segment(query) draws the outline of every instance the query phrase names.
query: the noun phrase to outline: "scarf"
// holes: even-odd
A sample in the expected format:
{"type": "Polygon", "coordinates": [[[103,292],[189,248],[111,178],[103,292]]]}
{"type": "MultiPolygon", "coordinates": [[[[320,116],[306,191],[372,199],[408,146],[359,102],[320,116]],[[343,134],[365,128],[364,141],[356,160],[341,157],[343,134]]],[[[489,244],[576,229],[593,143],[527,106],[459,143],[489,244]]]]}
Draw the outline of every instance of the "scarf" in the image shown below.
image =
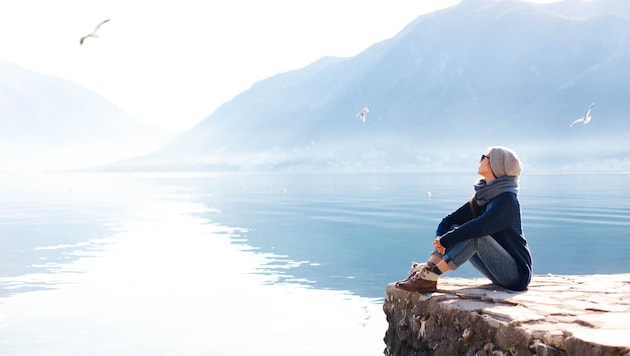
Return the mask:
{"type": "Polygon", "coordinates": [[[491,182],[487,183],[484,179],[479,180],[474,186],[475,194],[475,198],[479,206],[484,206],[497,196],[505,192],[511,192],[518,195],[519,187],[517,177],[502,176],[491,182]]]}

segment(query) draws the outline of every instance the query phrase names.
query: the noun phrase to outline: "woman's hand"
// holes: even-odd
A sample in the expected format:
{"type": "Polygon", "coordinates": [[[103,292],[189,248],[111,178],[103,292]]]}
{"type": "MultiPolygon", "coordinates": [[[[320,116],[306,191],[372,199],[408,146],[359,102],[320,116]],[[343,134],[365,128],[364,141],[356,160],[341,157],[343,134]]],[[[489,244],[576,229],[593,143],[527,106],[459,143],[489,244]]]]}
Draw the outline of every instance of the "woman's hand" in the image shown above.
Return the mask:
{"type": "Polygon", "coordinates": [[[440,253],[441,254],[445,254],[445,247],[442,246],[440,242],[441,236],[436,236],[435,240],[433,242],[434,249],[440,253]]]}

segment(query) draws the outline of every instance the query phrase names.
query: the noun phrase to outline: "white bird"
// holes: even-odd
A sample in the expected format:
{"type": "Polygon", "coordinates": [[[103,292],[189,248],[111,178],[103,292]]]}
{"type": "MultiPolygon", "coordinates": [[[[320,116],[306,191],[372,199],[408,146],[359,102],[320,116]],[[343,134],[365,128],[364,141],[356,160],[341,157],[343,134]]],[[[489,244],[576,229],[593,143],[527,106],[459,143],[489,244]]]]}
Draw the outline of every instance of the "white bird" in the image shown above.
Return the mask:
{"type": "Polygon", "coordinates": [[[100,37],[97,34],[97,32],[102,25],[107,22],[111,20],[109,19],[107,19],[98,24],[92,32],[80,38],[80,45],[82,45],[85,40],[90,37],[96,38],[100,37]]]}
{"type": "Polygon", "coordinates": [[[570,124],[570,127],[574,126],[576,124],[581,122],[584,124],[588,124],[591,120],[591,111],[595,103],[592,103],[588,108],[586,111],[585,115],[582,117],[577,119],[570,124]]]}
{"type": "Polygon", "coordinates": [[[362,122],[365,123],[366,119],[366,113],[370,112],[368,111],[370,110],[366,107],[365,107],[359,112],[355,115],[355,116],[359,117],[362,122]]]}

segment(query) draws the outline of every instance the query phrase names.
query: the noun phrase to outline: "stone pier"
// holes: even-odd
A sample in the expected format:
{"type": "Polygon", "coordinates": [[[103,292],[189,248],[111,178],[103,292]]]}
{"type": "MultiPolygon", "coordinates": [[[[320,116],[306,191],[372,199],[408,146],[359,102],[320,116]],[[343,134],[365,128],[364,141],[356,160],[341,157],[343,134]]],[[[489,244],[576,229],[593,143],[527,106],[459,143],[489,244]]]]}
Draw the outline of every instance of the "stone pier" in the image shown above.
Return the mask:
{"type": "Polygon", "coordinates": [[[439,292],[422,294],[400,290],[392,283],[387,286],[383,308],[389,325],[385,338],[388,353],[393,356],[404,355],[574,355],[578,356],[617,355],[630,356],[630,274],[608,275],[535,275],[527,291],[521,292],[508,291],[488,284],[488,279],[478,279],[443,277],[438,282],[439,292]]]}

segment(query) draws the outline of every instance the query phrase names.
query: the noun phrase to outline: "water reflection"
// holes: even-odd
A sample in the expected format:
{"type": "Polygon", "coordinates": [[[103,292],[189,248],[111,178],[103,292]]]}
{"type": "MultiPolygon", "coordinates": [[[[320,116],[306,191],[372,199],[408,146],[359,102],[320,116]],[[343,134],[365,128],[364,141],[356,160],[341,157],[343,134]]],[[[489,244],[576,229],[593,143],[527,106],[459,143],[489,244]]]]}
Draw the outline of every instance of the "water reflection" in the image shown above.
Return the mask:
{"type": "MultiPolygon", "coordinates": [[[[380,303],[387,283],[405,276],[410,261],[424,258],[439,219],[469,198],[475,175],[226,175],[198,174],[149,176],[137,175],[57,175],[34,180],[30,177],[0,177],[0,349],[10,354],[66,353],[201,354],[381,354],[385,322],[380,303]]],[[[630,266],[626,256],[630,248],[627,232],[630,225],[626,175],[581,177],[531,176],[523,177],[521,196],[525,232],[533,252],[535,272],[575,274],[627,272],[630,266]],[[609,258],[596,264],[583,263],[599,253],[609,258]]],[[[480,276],[468,265],[463,265],[452,276],[480,276]]]]}
{"type": "MultiPolygon", "coordinates": [[[[74,197],[60,200],[64,214],[46,212],[30,218],[24,209],[27,224],[21,225],[14,220],[3,219],[5,229],[27,234],[25,227],[44,223],[51,234],[15,247],[12,251],[23,251],[22,256],[34,255],[13,263],[12,273],[2,273],[0,284],[5,291],[20,291],[0,299],[0,351],[13,355],[52,354],[187,354],[287,354],[324,354],[363,355],[380,353],[383,348],[382,337],[386,327],[381,305],[372,299],[355,296],[343,291],[329,291],[310,288],[307,283],[280,283],[291,279],[286,271],[310,262],[291,260],[288,256],[260,251],[244,242],[250,230],[221,223],[212,218],[220,216],[221,210],[198,200],[189,187],[162,189],[143,180],[127,180],[110,176],[72,182],[74,197]],[[77,219],[76,210],[87,220],[104,228],[96,233],[89,229],[83,230],[83,235],[64,235],[62,227],[52,228],[47,224],[52,220],[67,223],[77,219]]],[[[69,176],[50,186],[58,197],[69,176]]]]}

